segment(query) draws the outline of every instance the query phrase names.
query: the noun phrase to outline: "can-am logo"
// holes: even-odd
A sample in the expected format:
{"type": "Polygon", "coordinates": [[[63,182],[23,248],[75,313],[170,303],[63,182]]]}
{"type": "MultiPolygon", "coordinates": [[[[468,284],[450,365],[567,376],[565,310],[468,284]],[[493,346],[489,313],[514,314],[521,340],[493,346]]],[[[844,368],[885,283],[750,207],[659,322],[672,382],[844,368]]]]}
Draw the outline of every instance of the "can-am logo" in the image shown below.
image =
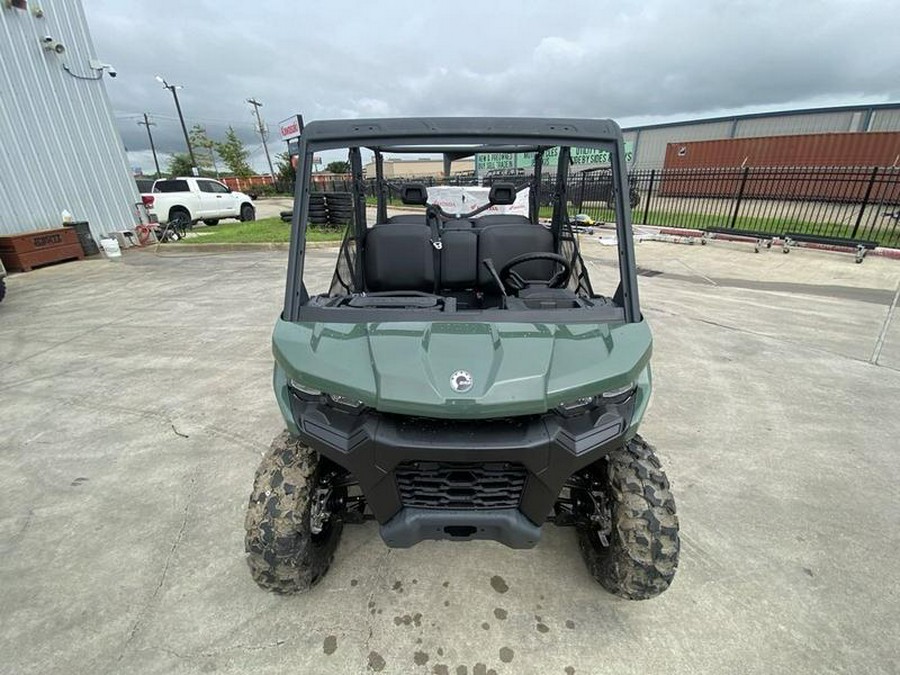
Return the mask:
{"type": "Polygon", "coordinates": [[[473,385],[473,380],[472,376],[468,371],[462,370],[458,370],[453,373],[450,381],[451,387],[455,392],[464,393],[470,390],[473,385]]]}

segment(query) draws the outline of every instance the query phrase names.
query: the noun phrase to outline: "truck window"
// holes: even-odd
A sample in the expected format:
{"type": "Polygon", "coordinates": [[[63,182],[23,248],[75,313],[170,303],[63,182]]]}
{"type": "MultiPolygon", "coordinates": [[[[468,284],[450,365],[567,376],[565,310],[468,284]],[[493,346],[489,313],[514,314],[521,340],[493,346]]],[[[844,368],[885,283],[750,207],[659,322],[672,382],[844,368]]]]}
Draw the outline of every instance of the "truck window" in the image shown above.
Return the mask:
{"type": "Polygon", "coordinates": [[[200,191],[207,193],[212,193],[217,191],[213,188],[215,184],[211,181],[203,180],[198,180],[197,183],[200,191]]]}
{"type": "Polygon", "coordinates": [[[185,192],[189,191],[189,187],[187,181],[174,179],[172,180],[164,180],[158,181],[154,184],[153,191],[158,193],[173,192],[185,192]]]}

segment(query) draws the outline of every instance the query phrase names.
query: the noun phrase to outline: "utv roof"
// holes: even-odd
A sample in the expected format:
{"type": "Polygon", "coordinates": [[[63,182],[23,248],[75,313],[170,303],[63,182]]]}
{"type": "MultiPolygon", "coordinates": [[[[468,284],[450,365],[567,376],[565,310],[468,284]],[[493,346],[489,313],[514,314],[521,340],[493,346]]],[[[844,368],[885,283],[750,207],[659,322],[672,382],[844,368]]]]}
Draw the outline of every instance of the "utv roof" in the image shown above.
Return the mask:
{"type": "Polygon", "coordinates": [[[302,137],[307,143],[318,145],[369,146],[422,144],[469,144],[489,138],[496,142],[511,145],[575,145],[602,142],[615,142],[621,138],[621,130],[614,121],[607,119],[470,117],[444,117],[440,118],[398,118],[313,121],[305,126],[302,137]]]}

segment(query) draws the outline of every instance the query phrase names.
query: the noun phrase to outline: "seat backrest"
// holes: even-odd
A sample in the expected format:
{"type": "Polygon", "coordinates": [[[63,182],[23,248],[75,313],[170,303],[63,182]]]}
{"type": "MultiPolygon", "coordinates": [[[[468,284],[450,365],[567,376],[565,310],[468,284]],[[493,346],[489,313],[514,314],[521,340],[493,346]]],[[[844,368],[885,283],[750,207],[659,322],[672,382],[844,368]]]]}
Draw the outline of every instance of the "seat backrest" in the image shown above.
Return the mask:
{"type": "Polygon", "coordinates": [[[392,291],[411,290],[429,292],[434,290],[435,271],[434,266],[434,251],[431,241],[431,229],[424,224],[406,223],[377,223],[366,234],[364,255],[366,286],[369,291],[392,291]]]}
{"type": "MultiPolygon", "coordinates": [[[[512,258],[526,253],[543,252],[554,253],[554,243],[552,233],[544,227],[526,221],[495,224],[489,224],[481,229],[478,234],[478,253],[477,261],[478,285],[484,288],[491,288],[496,286],[491,275],[481,262],[487,258],[491,258],[498,273],[512,258]]],[[[548,279],[552,276],[555,265],[550,261],[533,261],[519,266],[516,271],[525,279],[548,279]]]]}
{"type": "Polygon", "coordinates": [[[481,229],[489,225],[504,224],[531,224],[531,221],[525,216],[514,214],[487,214],[473,219],[474,227],[481,229]]]}
{"type": "Polygon", "coordinates": [[[425,224],[425,213],[419,214],[401,214],[388,217],[386,223],[404,223],[425,224]]]}

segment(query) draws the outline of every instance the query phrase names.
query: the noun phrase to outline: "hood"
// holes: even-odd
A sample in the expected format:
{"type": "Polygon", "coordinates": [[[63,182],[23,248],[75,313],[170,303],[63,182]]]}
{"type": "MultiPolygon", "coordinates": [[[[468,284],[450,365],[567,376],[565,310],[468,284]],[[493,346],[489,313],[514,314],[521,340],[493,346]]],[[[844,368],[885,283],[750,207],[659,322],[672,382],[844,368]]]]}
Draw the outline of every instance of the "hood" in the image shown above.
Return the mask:
{"type": "Polygon", "coordinates": [[[621,386],[637,379],[650,359],[651,337],[646,322],[627,324],[558,324],[451,322],[399,322],[352,324],[328,323],[292,323],[278,320],[273,337],[274,356],[287,377],[323,391],[353,397],[380,411],[431,417],[460,418],[482,418],[543,413],[562,402],[621,386]]]}

